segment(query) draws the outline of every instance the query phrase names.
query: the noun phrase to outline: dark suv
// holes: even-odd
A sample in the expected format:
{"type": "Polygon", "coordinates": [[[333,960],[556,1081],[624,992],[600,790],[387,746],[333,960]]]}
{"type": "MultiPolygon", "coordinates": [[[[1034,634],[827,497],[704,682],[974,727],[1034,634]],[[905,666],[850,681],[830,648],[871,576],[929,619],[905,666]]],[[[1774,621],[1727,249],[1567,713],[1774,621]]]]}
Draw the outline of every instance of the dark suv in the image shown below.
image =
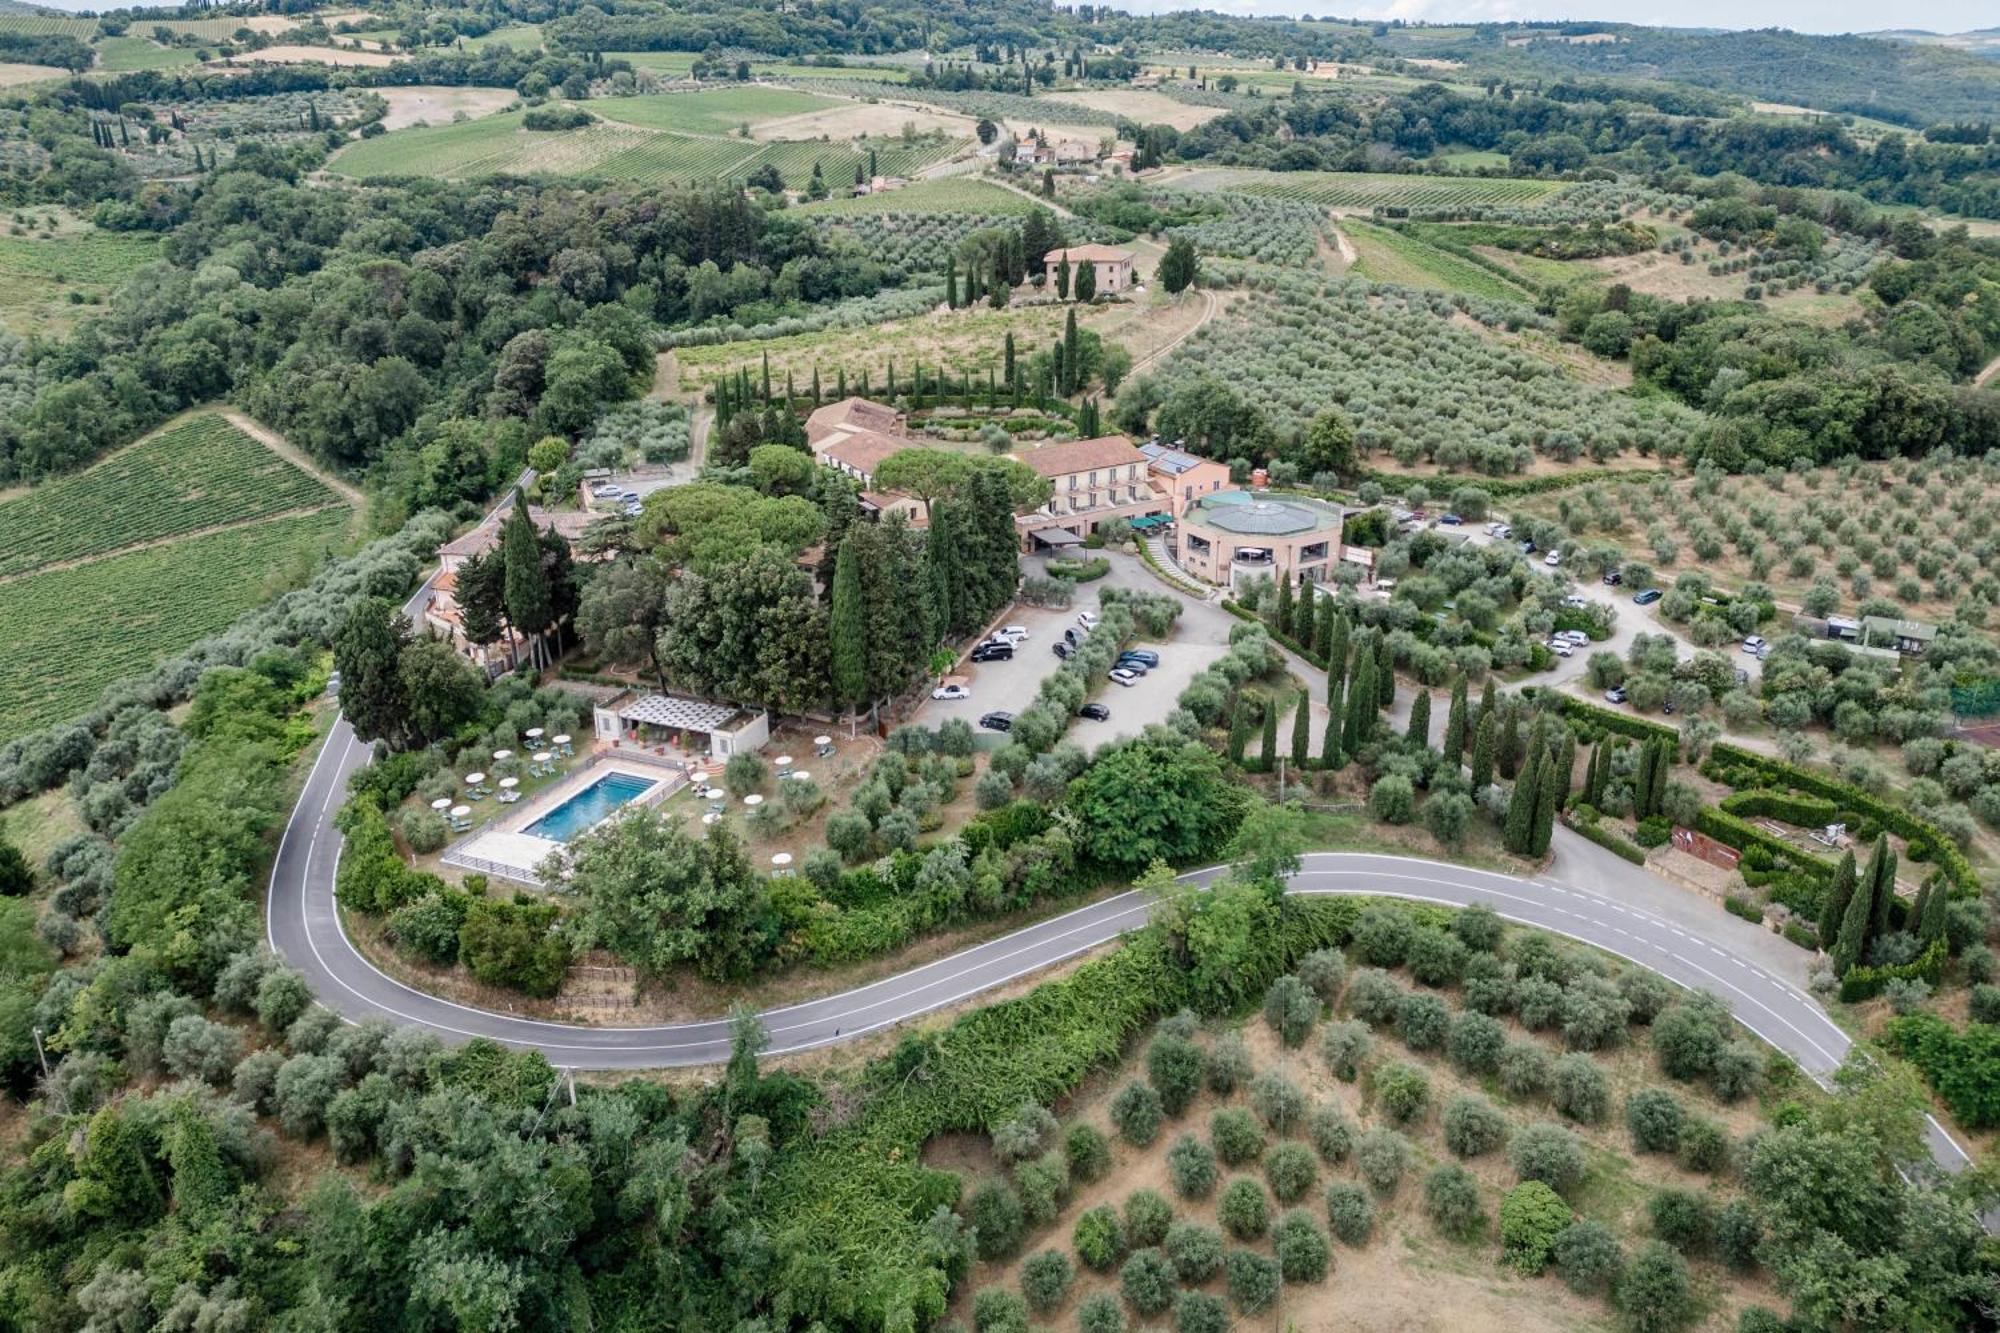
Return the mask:
{"type": "Polygon", "coordinates": [[[1110,717],[1110,711],[1105,705],[1097,703],[1087,703],[1078,710],[1078,716],[1089,720],[1100,721],[1108,721],[1110,717]]]}
{"type": "Polygon", "coordinates": [[[1006,711],[994,711],[982,715],[979,720],[979,725],[983,728],[1003,732],[1010,731],[1015,715],[1006,711]]]}
{"type": "Polygon", "coordinates": [[[974,662],[1003,661],[1013,660],[1014,652],[1013,645],[998,643],[982,643],[971,652],[968,659],[974,662]]]}

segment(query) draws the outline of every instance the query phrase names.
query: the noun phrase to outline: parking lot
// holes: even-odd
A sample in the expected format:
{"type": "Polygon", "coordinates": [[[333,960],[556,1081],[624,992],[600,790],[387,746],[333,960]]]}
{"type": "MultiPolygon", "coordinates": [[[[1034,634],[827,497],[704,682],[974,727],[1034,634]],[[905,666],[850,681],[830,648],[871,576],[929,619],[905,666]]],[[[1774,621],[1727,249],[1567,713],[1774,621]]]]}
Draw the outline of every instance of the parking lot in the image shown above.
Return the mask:
{"type": "Polygon", "coordinates": [[[1075,625],[1076,608],[1057,610],[1017,606],[1005,622],[1026,627],[1030,636],[1017,647],[1013,660],[965,664],[953,673],[965,678],[972,697],[959,700],[924,700],[912,721],[931,729],[952,718],[961,718],[977,729],[979,716],[992,711],[1022,712],[1034,701],[1042,679],[1062,664],[1051,650],[1051,645],[1062,638],[1063,630],[1075,625]]]}

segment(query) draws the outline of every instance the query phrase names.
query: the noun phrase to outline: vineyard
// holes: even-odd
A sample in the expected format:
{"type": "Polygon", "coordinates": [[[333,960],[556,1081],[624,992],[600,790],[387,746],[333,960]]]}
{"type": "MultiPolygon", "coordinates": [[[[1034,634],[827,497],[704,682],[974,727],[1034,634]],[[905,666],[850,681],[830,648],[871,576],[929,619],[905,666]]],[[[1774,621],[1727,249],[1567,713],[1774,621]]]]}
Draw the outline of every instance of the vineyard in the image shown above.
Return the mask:
{"type": "Polygon", "coordinates": [[[127,547],[223,524],[241,523],[292,511],[330,507],[339,499],[317,479],[280,458],[217,415],[193,415],[83,471],[56,478],[0,506],[0,528],[8,537],[0,552],[0,579],[15,576],[52,564],[104,555],[127,547]]]}
{"type": "Polygon", "coordinates": [[[896,265],[908,272],[943,274],[948,259],[967,238],[982,230],[1013,226],[1017,219],[1008,215],[981,213],[917,213],[889,212],[851,216],[823,215],[812,218],[817,231],[849,234],[869,258],[879,263],[896,265]]]}
{"type": "Polygon", "coordinates": [[[15,34],[31,37],[68,36],[87,42],[100,31],[97,20],[89,18],[72,18],[40,13],[0,13],[0,33],[15,34]]]}
{"type": "Polygon", "coordinates": [[[1204,169],[1175,181],[1178,188],[1200,190],[1233,190],[1311,202],[1329,207],[1364,209],[1398,208],[1421,209],[1454,209],[1535,202],[1568,188],[1566,182],[1511,178],[1457,177],[1391,173],[1307,172],[1279,173],[1232,169],[1204,169]]]}
{"type": "Polygon", "coordinates": [[[1700,414],[1668,400],[1643,401],[1587,387],[1559,369],[1450,322],[1459,311],[1490,321],[1519,322],[1529,311],[1356,281],[1326,281],[1282,270],[1267,272],[1258,292],[1203,328],[1173,353],[1161,376],[1169,388],[1209,375],[1258,405],[1280,432],[1300,431],[1327,406],[1344,405],[1364,451],[1387,451],[1406,467],[1427,460],[1445,469],[1502,475],[1524,470],[1539,453],[1566,462],[1587,454],[1600,460],[1631,451],[1661,454],[1677,451],[1697,424],[1700,414]]]}
{"type": "Polygon", "coordinates": [[[1410,220],[1433,222],[1488,222],[1527,226],[1557,226],[1619,221],[1645,211],[1671,217],[1688,212],[1697,202],[1690,196],[1625,182],[1591,180],[1523,200],[1489,200],[1405,205],[1405,214],[1410,220]]]}
{"type": "Polygon", "coordinates": [[[640,128],[696,135],[728,135],[742,125],[803,114],[839,105],[832,100],[787,89],[745,85],[733,85],[717,89],[597,100],[588,108],[606,119],[640,128]]]}
{"type": "Polygon", "coordinates": [[[142,673],[158,660],[224,628],[243,613],[265,602],[283,584],[310,573],[325,550],[340,545],[349,518],[344,507],[227,530],[65,569],[47,571],[0,584],[0,623],[10,628],[0,645],[0,741],[86,709],[108,683],[142,673]]]}
{"type": "Polygon", "coordinates": [[[197,63],[197,51],[189,48],[163,46],[144,37],[128,36],[102,38],[95,45],[98,57],[96,70],[113,73],[175,68],[197,63]]]}

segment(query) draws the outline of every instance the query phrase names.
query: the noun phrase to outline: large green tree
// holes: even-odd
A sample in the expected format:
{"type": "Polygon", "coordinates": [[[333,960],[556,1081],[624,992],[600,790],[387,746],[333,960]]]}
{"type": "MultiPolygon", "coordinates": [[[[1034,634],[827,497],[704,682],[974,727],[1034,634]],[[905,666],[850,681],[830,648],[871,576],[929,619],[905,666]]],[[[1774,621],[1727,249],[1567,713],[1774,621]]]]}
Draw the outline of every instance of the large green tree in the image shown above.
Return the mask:
{"type": "Polygon", "coordinates": [[[756,546],[735,564],[682,575],[669,590],[658,645],[659,656],[669,677],[694,693],[786,711],[822,706],[829,692],[827,622],[809,574],[779,548],[756,546]]]}
{"type": "Polygon", "coordinates": [[[407,738],[408,709],[401,669],[401,656],[409,641],[409,623],[383,598],[362,598],[352,606],[333,640],[333,665],[340,674],[340,700],[342,712],[358,736],[366,741],[379,739],[399,748],[407,738]]]}
{"type": "Polygon", "coordinates": [[[1131,873],[1159,860],[1185,865],[1217,853],[1241,819],[1249,793],[1229,781],[1220,757],[1203,744],[1143,737],[1107,750],[1072,785],[1067,803],[1079,822],[1081,844],[1097,862],[1131,873]]]}
{"type": "Polygon", "coordinates": [[[708,978],[719,980],[745,976],[774,949],[779,928],[764,885],[733,833],[718,825],[697,842],[674,821],[647,810],[608,823],[571,845],[570,899],[575,903],[574,937],[582,946],[602,946],[655,978],[691,962],[708,978]]]}

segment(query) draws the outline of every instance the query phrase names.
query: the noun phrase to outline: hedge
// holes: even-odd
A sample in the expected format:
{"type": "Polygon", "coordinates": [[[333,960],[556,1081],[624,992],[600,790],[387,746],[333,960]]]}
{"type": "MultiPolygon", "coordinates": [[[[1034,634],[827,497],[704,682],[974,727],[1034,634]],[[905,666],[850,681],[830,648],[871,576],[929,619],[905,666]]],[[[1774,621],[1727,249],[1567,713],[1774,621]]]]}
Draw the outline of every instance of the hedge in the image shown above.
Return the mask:
{"type": "Polygon", "coordinates": [[[1935,825],[1890,802],[1884,801],[1858,787],[1721,741],[1712,747],[1710,763],[1719,767],[1748,768],[1763,777],[1770,786],[1800,790],[1833,802],[1841,811],[1855,811],[1911,843],[1922,843],[1953,886],[1954,896],[1976,896],[1982,891],[1978,877],[1962,850],[1935,825]]]}
{"type": "MultiPolygon", "coordinates": [[[[1679,743],[1679,732],[1673,727],[1586,702],[1565,694],[1558,696],[1565,716],[1579,719],[1599,728],[1639,740],[1664,739],[1679,743]]],[[[1522,690],[1523,695],[1532,698],[1541,691],[1539,686],[1522,690]]]]}
{"type": "Polygon", "coordinates": [[[1892,1019],[1885,1032],[1885,1044],[1917,1067],[1960,1122],[1969,1129],[1981,1129],[2000,1124],[2000,1029],[1988,1024],[1970,1023],[1960,1032],[1933,1013],[1918,1013],[1892,1019]]]}
{"type": "Polygon", "coordinates": [[[1606,827],[1596,818],[1579,817],[1566,821],[1572,829],[1589,840],[1635,865],[1644,864],[1647,854],[1645,850],[1616,832],[1606,827]]]}
{"type": "Polygon", "coordinates": [[[1841,808],[1831,800],[1815,796],[1764,789],[1753,789],[1733,793],[1719,802],[1720,809],[1747,819],[1761,817],[1775,819],[1803,828],[1824,826],[1839,821],[1841,808]]]}
{"type": "Polygon", "coordinates": [[[1327,664],[1314,649],[1301,645],[1289,634],[1281,632],[1261,615],[1231,599],[1226,598],[1220,603],[1226,611],[1237,619],[1263,626],[1273,641],[1289,650],[1323,671],[1327,670],[1327,664]]]}
{"type": "Polygon", "coordinates": [[[1939,984],[1949,956],[1947,941],[1941,938],[1932,942],[1917,959],[1907,964],[1892,966],[1857,966],[1850,968],[1841,980],[1840,997],[1844,1002],[1854,1003],[1872,998],[1880,993],[1892,979],[1921,979],[1934,988],[1939,984]]]}
{"type": "Polygon", "coordinates": [[[1109,559],[1099,557],[1082,561],[1068,561],[1050,560],[1044,563],[1048,577],[1074,583],[1093,581],[1106,576],[1110,571],[1109,559]]]}
{"type": "Polygon", "coordinates": [[[1830,882],[1835,868],[1833,864],[1795,848],[1788,843],[1756,828],[1745,820],[1715,807],[1704,807],[1698,814],[1694,825],[1697,831],[1742,851],[1760,847],[1774,858],[1812,877],[1823,886],[1830,882]]]}

